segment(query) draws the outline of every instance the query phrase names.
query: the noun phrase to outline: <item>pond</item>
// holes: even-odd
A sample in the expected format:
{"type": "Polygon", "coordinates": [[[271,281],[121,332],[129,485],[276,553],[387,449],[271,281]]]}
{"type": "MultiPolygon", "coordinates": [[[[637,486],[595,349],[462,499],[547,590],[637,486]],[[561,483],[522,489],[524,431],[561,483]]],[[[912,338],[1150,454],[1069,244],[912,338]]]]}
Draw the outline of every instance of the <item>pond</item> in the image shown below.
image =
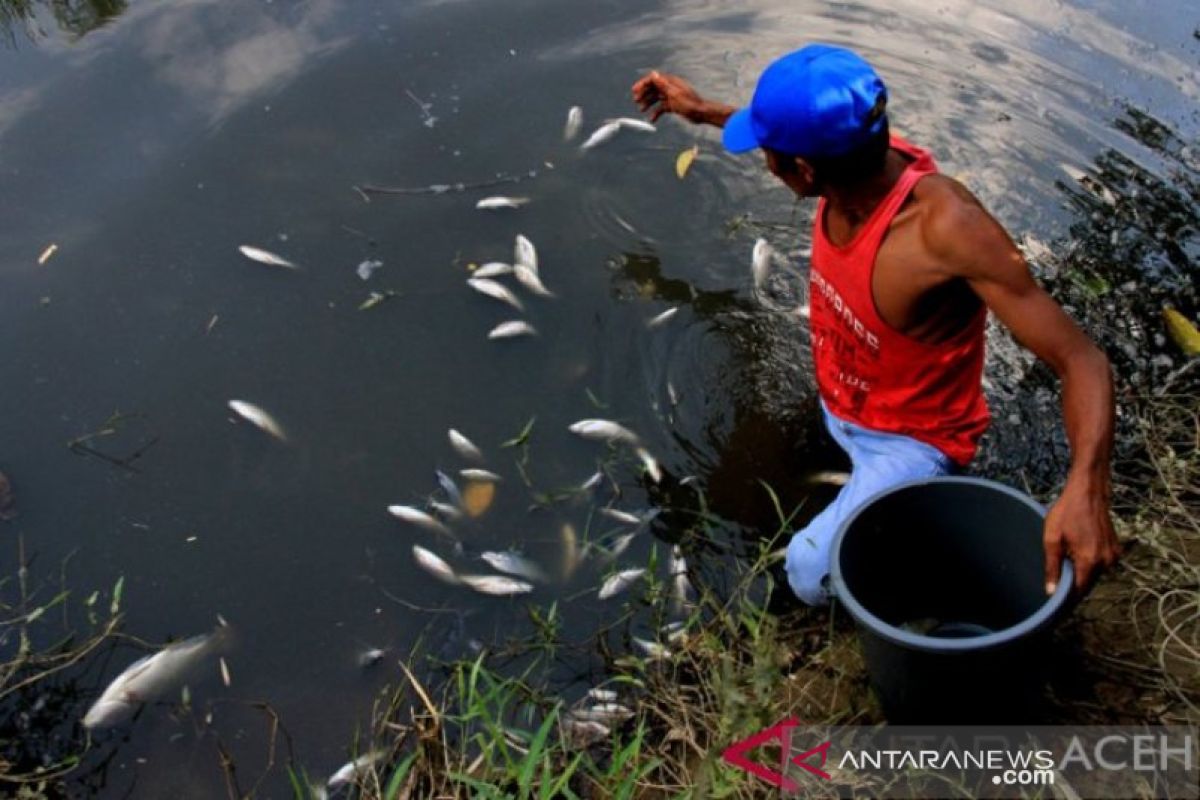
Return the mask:
{"type": "MultiPolygon", "coordinates": [[[[588,151],[578,144],[606,118],[635,114],[629,86],[651,67],[682,74],[712,97],[745,104],[762,67],[808,40],[849,44],[873,62],[890,88],[892,124],[975,192],[1015,237],[1060,248],[1090,221],[1078,176],[1113,160],[1164,186],[1192,187],[1200,155],[1160,131],[1196,142],[1200,44],[1193,4],[1182,2],[795,2],[464,0],[382,3],[185,0],[35,4],[6,0],[0,72],[0,466],[12,479],[22,516],[0,526],[3,575],[16,571],[18,535],[42,572],[54,576],[62,562],[74,593],[108,598],[121,577],[125,632],[154,643],[211,631],[219,613],[232,627],[228,689],[215,668],[190,686],[195,703],[214,703],[213,728],[238,760],[262,762],[268,727],[246,704],[265,700],[284,722],[296,760],[318,775],[337,768],[401,658],[419,646],[444,658],[464,656],[530,628],[529,608],[556,605],[568,632],[588,633],[621,614],[622,600],[598,601],[595,590],[610,567],[591,559],[563,578],[563,525],[610,546],[631,527],[595,513],[606,504],[638,514],[662,510],[617,560],[659,570],[699,492],[723,535],[688,549],[693,564],[719,581],[723,560],[752,551],[777,522],[764,482],[810,516],[834,491],[806,477],[846,466],[818,425],[806,326],[791,310],[803,300],[811,212],[764,172],[760,157],[725,155],[717,132],[665,119],[654,134],[628,130],[588,151]],[[388,515],[387,506],[443,497],[434,473],[472,467],[448,443],[450,427],[469,436],[501,479],[484,514],[454,526],[462,548],[388,515]],[[439,582],[413,563],[412,544],[430,548],[463,572],[490,572],[477,555],[514,547],[558,576],[521,598],[496,598],[439,582]],[[511,260],[518,233],[535,243],[549,298],[521,291],[522,313],[467,286],[474,265],[511,260]],[[632,428],[665,474],[654,482],[633,453],[573,436],[567,425],[599,416],[632,428]],[[763,293],[754,292],[749,254],[761,235],[787,260],[763,293]],[[268,409],[288,435],[281,442],[237,418],[227,403],[236,398],[268,409]],[[487,332],[506,319],[527,319],[537,336],[492,341],[487,332]],[[245,244],[281,255],[300,269],[258,264],[238,251],[245,244]],[[518,209],[476,210],[476,201],[496,193],[530,199],[518,209]],[[583,136],[564,143],[564,120],[573,105],[584,109],[583,136]],[[682,180],[674,172],[678,153],[697,144],[700,155],[682,180]],[[386,661],[364,670],[359,655],[383,648],[386,661]],[[602,467],[606,478],[589,492],[571,491],[602,467]],[[646,323],[674,306],[679,312],[659,326],[646,323]]],[[[97,731],[86,795],[212,797],[224,790],[211,739],[161,705],[113,731],[97,731]]],[[[1059,418],[1030,410],[1016,388],[1029,365],[1001,343],[988,367],[997,423],[984,464],[1038,463],[1034,485],[1050,486],[1064,467],[1059,418]]],[[[1195,228],[1171,242],[1151,241],[1128,268],[1166,293],[1194,292],[1195,228]]],[[[86,686],[96,693],[141,652],[123,645],[90,669],[86,686]]],[[[287,778],[275,774],[267,796],[284,796],[287,778]]]]}

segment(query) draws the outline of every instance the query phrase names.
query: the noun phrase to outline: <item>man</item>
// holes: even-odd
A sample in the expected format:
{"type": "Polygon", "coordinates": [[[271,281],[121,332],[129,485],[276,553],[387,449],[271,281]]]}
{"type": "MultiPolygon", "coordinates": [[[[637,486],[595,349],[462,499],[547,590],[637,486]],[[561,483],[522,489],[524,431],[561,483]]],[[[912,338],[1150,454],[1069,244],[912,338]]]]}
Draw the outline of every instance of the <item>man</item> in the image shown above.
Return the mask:
{"type": "Polygon", "coordinates": [[[677,76],[652,72],[633,85],[634,100],[655,119],[672,112],[694,123],[722,126],[724,146],[734,154],[761,148],[768,170],[800,197],[818,197],[810,278],[811,329],[815,371],[827,428],[853,461],[852,475],[833,503],[793,536],[787,550],[786,569],[791,589],[808,604],[824,604],[832,540],[841,522],[868,496],[909,479],[950,473],[969,464],[989,417],[981,386],[985,316],[989,309],[1023,345],[1051,366],[1062,381],[1064,416],[1073,459],[1063,492],[1045,519],[1046,592],[1056,590],[1063,556],[1074,561],[1077,591],[1085,589],[1099,569],[1113,564],[1120,552],[1109,514],[1113,405],[1112,378],[1106,357],[1034,281],[1022,257],[1002,228],[961,184],[939,174],[929,153],[889,134],[886,88],[871,67],[851,50],[814,44],[776,60],[760,76],[750,107],[741,110],[703,98],[677,76]]]}

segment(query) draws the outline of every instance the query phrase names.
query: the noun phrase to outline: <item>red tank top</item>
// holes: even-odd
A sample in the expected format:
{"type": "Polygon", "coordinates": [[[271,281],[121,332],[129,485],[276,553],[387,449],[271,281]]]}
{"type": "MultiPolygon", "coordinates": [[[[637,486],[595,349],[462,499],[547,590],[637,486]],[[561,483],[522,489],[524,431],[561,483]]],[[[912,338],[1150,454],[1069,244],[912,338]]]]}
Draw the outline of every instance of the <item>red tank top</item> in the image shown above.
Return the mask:
{"type": "Polygon", "coordinates": [[[902,434],[934,446],[962,467],[969,463],[990,418],[981,387],[986,309],[982,307],[961,332],[942,344],[924,344],[892,328],[878,316],[871,287],[876,256],[892,221],[921,177],[938,172],[931,154],[893,135],[891,147],[911,159],[908,168],[846,247],[835,247],[825,235],[825,200],[819,200],[814,232],[810,279],[810,314],[815,371],[820,394],[829,411],[840,418],[874,430],[902,434]]]}

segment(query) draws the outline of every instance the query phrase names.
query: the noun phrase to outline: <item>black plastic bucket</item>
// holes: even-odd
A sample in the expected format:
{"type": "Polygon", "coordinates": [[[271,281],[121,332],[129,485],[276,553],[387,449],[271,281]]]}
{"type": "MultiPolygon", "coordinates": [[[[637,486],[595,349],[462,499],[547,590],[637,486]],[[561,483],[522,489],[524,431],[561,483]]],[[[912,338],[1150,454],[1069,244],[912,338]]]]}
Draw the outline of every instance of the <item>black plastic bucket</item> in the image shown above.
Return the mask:
{"type": "Polygon", "coordinates": [[[1065,560],[1056,594],[1046,597],[1042,535],[1045,508],[1023,494],[996,482],[968,477],[944,477],[907,482],[873,496],[842,524],[832,548],[831,578],[834,591],[857,623],[870,677],[889,721],[911,724],[1036,723],[1048,659],[1045,649],[1051,624],[1066,605],[1074,570],[1065,560]]]}

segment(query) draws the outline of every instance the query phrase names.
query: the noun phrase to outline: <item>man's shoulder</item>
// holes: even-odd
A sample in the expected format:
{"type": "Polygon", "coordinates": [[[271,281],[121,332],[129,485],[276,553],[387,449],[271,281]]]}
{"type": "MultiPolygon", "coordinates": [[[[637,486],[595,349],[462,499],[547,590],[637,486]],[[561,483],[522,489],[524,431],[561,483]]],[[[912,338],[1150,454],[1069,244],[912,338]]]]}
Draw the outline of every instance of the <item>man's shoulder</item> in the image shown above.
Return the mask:
{"type": "Polygon", "coordinates": [[[914,208],[916,215],[916,226],[925,248],[932,253],[947,257],[952,261],[977,245],[979,237],[991,234],[999,226],[974,195],[959,181],[941,174],[931,174],[919,179],[913,190],[914,208]]]}

